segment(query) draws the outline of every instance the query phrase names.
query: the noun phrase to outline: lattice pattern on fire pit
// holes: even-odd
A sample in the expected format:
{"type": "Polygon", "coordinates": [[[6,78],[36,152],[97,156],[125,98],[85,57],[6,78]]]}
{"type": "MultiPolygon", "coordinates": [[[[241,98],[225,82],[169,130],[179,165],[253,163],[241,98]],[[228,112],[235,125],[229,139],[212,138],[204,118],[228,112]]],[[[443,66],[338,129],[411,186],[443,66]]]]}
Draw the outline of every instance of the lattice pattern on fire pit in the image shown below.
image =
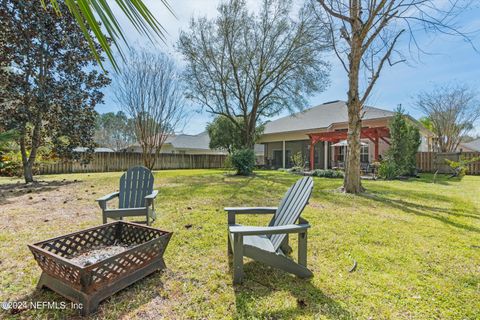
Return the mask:
{"type": "Polygon", "coordinates": [[[85,293],[89,293],[99,289],[147,265],[155,258],[162,257],[171,236],[171,233],[148,227],[126,222],[119,221],[40,242],[29,247],[39,265],[45,273],[68,284],[72,287],[85,293]],[[101,247],[114,245],[122,245],[130,248],[122,252],[87,266],[77,265],[69,259],[83,252],[101,247]]]}

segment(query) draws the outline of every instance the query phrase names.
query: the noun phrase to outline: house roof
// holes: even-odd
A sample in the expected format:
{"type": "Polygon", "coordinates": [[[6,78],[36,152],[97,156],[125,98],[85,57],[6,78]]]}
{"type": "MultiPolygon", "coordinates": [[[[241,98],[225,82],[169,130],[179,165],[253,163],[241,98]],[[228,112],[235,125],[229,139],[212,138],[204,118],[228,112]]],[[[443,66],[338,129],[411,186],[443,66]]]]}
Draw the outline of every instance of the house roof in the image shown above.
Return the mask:
{"type": "Polygon", "coordinates": [[[209,145],[210,139],[208,134],[206,131],[196,135],[180,134],[176,135],[172,135],[166,138],[165,144],[171,144],[174,148],[183,149],[199,149],[210,150],[209,145]]]}
{"type": "MultiPolygon", "coordinates": [[[[327,102],[312,108],[272,121],[266,123],[265,126],[264,134],[270,134],[284,132],[309,130],[327,128],[336,123],[341,123],[348,122],[348,112],[346,102],[338,100],[336,101],[327,102]]],[[[363,120],[366,120],[391,117],[395,114],[395,112],[368,106],[364,106],[363,120]]]]}
{"type": "MultiPolygon", "coordinates": [[[[174,148],[179,149],[195,149],[210,150],[209,146],[210,138],[207,131],[202,132],[202,133],[195,135],[180,134],[178,135],[168,137],[165,142],[167,144],[171,144],[174,148]]],[[[255,154],[263,154],[264,150],[264,146],[260,144],[255,144],[254,148],[255,154]]]]}
{"type": "MultiPolygon", "coordinates": [[[[194,135],[184,134],[170,135],[164,140],[164,145],[170,145],[176,149],[185,149],[206,150],[210,150],[209,144],[210,142],[210,138],[207,131],[194,135]]],[[[254,149],[256,155],[263,154],[264,150],[264,146],[261,144],[255,144],[254,149]]],[[[129,146],[130,147],[138,146],[140,144],[136,143],[129,146]]]]}
{"type": "MultiPolygon", "coordinates": [[[[97,147],[99,148],[94,148],[94,152],[96,153],[101,152],[116,152],[113,149],[104,147],[97,147]]],[[[88,148],[86,147],[77,147],[72,150],[75,152],[81,152],[79,153],[87,152],[88,150],[88,148]]]]}
{"type": "Polygon", "coordinates": [[[467,148],[471,150],[480,152],[480,138],[466,143],[462,143],[461,146],[465,148],[467,148]]]}

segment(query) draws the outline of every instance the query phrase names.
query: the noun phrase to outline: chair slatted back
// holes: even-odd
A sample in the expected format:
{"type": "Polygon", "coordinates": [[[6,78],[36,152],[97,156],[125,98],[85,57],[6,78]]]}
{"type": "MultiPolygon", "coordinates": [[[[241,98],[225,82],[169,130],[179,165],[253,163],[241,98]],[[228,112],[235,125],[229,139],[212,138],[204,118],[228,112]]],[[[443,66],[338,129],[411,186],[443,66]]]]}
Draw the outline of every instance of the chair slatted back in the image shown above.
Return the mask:
{"type": "Polygon", "coordinates": [[[153,190],[154,177],[150,170],[141,166],[131,167],[128,171],[123,174],[120,180],[119,197],[119,208],[138,208],[146,206],[145,196],[151,194],[153,190]]]}
{"type": "MultiPolygon", "coordinates": [[[[308,202],[313,189],[313,179],[310,177],[303,177],[296,182],[286,193],[269,225],[270,226],[279,226],[293,224],[297,221],[308,202]]],[[[270,236],[270,239],[276,251],[277,250],[286,236],[286,234],[275,234],[270,236]]]]}

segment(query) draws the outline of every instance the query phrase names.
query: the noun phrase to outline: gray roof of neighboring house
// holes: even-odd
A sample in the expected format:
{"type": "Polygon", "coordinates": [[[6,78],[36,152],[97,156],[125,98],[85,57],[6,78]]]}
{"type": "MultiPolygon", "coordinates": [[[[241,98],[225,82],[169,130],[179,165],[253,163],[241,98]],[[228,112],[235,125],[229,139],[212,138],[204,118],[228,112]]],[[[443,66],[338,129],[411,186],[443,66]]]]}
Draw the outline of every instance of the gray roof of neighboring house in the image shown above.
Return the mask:
{"type": "MultiPolygon", "coordinates": [[[[170,136],[166,139],[165,143],[171,144],[174,148],[179,149],[199,149],[210,150],[209,146],[210,138],[207,131],[205,131],[199,134],[195,135],[180,134],[174,136],[170,136]]],[[[264,150],[264,146],[260,144],[256,144],[254,147],[255,154],[263,154],[264,150]]]]}
{"type": "Polygon", "coordinates": [[[463,143],[460,145],[471,150],[480,152],[480,138],[466,143],[463,143]]]}
{"type": "MultiPolygon", "coordinates": [[[[178,149],[185,149],[210,150],[209,146],[210,138],[207,131],[195,135],[181,134],[168,136],[163,144],[170,144],[173,148],[178,149]]],[[[255,144],[254,148],[255,154],[263,154],[264,150],[264,146],[261,144],[255,144]]],[[[129,147],[136,146],[140,145],[136,143],[129,146],[129,147]]]]}
{"type": "MultiPolygon", "coordinates": [[[[348,114],[346,101],[337,101],[327,102],[315,107],[272,121],[266,123],[265,126],[264,134],[268,134],[293,131],[299,131],[323,128],[327,128],[333,124],[338,123],[343,123],[348,121],[348,114]]],[[[364,111],[363,120],[391,117],[395,114],[394,112],[373,107],[364,106],[364,111]]]]}
{"type": "Polygon", "coordinates": [[[209,145],[210,139],[208,134],[206,131],[196,135],[192,135],[182,134],[169,136],[164,142],[170,144],[174,147],[180,149],[201,149],[210,150],[209,145]]]}
{"type": "MultiPolygon", "coordinates": [[[[94,148],[94,151],[95,153],[100,152],[115,152],[114,150],[110,148],[100,147],[98,148],[94,148]]],[[[78,147],[73,149],[74,152],[87,152],[88,148],[84,147],[78,147]]]]}

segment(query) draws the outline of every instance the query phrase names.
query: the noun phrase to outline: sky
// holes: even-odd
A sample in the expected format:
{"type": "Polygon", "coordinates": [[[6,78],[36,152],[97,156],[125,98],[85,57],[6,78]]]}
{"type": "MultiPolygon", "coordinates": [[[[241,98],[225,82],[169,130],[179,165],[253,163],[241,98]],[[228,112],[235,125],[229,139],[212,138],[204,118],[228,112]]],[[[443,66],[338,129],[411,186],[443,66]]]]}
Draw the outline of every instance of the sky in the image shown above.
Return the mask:
{"type": "MultiPolygon", "coordinates": [[[[412,55],[406,54],[407,62],[384,68],[377,83],[366,104],[393,111],[400,104],[413,117],[418,118],[423,116],[415,106],[415,98],[420,92],[432,90],[436,85],[451,84],[464,84],[480,92],[480,32],[475,32],[471,38],[473,43],[479,51],[475,51],[471,44],[460,38],[441,34],[420,34],[418,38],[422,48],[428,54],[412,55]]],[[[165,42],[152,43],[145,37],[138,34],[118,9],[114,9],[125,32],[128,42],[136,47],[142,47],[151,51],[162,51],[174,57],[180,67],[185,64],[181,56],[174,48],[181,30],[187,30],[190,18],[204,16],[211,18],[216,17],[219,0],[191,0],[169,1],[176,17],[166,10],[159,0],[145,0],[146,4],[168,33],[165,42]]],[[[309,97],[309,105],[312,107],[328,101],[339,100],[346,100],[348,85],[347,76],[334,54],[326,54],[325,59],[331,63],[330,84],[325,91],[309,97]]],[[[207,123],[212,120],[212,116],[205,111],[200,110],[198,106],[190,105],[191,117],[182,132],[189,134],[197,134],[204,131],[207,123]]],[[[457,25],[464,31],[470,32],[480,30],[480,0],[475,0],[472,7],[460,15],[457,19],[457,25]]],[[[104,90],[105,95],[104,104],[97,105],[96,110],[101,113],[121,110],[115,101],[112,86],[104,90]]],[[[408,37],[404,37],[399,44],[398,49],[403,52],[409,53],[407,45],[408,37]]],[[[258,9],[258,1],[247,0],[248,5],[253,11],[258,9]]],[[[480,134],[480,122],[476,127],[474,134],[480,134]]],[[[295,0],[295,6],[301,5],[302,0],[295,0]]],[[[289,114],[283,113],[269,120],[289,114]]],[[[116,75],[111,73],[112,78],[116,75]]]]}

